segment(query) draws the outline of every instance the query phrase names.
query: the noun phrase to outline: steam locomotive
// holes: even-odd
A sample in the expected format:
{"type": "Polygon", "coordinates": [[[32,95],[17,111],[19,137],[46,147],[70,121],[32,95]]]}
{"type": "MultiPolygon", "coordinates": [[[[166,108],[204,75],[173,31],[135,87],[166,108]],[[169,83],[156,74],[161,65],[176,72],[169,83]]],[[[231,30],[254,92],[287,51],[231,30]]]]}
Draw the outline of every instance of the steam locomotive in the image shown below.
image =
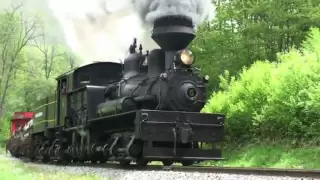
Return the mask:
{"type": "Polygon", "coordinates": [[[98,162],[115,161],[123,165],[128,165],[132,162],[145,167],[150,161],[161,161],[166,167],[177,161],[185,166],[191,165],[196,162],[206,160],[222,160],[221,150],[214,148],[202,148],[202,143],[215,143],[221,141],[223,137],[225,115],[200,113],[206,101],[205,85],[209,77],[200,77],[199,72],[193,65],[195,58],[191,51],[186,48],[195,37],[192,21],[185,17],[179,16],[169,16],[155,21],[152,38],[162,48],[143,53],[141,44],[138,51],[136,41],[129,48],[130,53],[122,64],[107,62],[96,62],[65,73],[58,77],[56,93],[38,102],[37,107],[33,109],[34,117],[23,128],[12,136],[8,144],[9,150],[14,157],[26,157],[33,161],[38,160],[43,162],[56,161],[65,163],[90,161],[94,163],[98,162]]]}

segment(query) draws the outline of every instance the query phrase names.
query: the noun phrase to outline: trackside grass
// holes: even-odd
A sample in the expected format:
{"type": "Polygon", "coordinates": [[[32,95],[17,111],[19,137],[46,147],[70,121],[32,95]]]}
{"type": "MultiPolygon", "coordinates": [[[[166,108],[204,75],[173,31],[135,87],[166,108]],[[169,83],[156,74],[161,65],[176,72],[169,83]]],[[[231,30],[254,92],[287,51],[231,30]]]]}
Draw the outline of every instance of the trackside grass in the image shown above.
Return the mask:
{"type": "Polygon", "coordinates": [[[210,161],[202,163],[201,164],[209,166],[215,166],[238,167],[255,167],[278,168],[292,168],[315,169],[320,169],[320,148],[315,146],[299,147],[294,147],[287,145],[278,143],[276,144],[251,144],[239,146],[227,146],[223,148],[223,156],[227,160],[216,162],[210,161]]]}
{"type": "Polygon", "coordinates": [[[98,180],[102,179],[92,174],[81,175],[77,175],[58,172],[53,172],[45,171],[32,167],[28,166],[28,164],[25,164],[19,161],[15,161],[7,159],[4,157],[0,157],[0,179],[3,180],[98,180]]]}

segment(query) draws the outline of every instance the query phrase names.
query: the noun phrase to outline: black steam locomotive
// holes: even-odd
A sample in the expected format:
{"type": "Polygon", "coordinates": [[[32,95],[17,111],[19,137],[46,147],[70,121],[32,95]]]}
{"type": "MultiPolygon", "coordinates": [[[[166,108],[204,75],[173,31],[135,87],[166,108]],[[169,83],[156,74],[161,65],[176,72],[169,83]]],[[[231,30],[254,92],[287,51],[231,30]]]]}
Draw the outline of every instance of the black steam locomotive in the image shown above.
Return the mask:
{"type": "Polygon", "coordinates": [[[57,78],[57,89],[55,95],[42,100],[34,110],[35,116],[21,134],[17,133],[9,141],[9,151],[15,156],[25,156],[33,160],[39,159],[45,162],[56,160],[63,162],[89,161],[94,162],[118,161],[123,165],[128,165],[133,161],[143,166],[152,161],[162,161],[164,165],[170,165],[174,162],[180,162],[184,165],[192,165],[195,161],[208,160],[221,160],[221,152],[218,148],[204,149],[200,146],[203,142],[214,143],[222,140],[223,136],[225,116],[220,114],[211,114],[199,113],[206,101],[205,84],[208,80],[199,76],[197,69],[192,66],[195,60],[191,51],[187,49],[188,44],[192,41],[195,36],[192,22],[187,18],[179,16],[170,16],[159,19],[155,22],[152,37],[161,48],[143,54],[141,44],[138,52],[136,42],[130,46],[130,53],[122,64],[106,62],[100,62],[87,65],[66,73],[57,78]]]}

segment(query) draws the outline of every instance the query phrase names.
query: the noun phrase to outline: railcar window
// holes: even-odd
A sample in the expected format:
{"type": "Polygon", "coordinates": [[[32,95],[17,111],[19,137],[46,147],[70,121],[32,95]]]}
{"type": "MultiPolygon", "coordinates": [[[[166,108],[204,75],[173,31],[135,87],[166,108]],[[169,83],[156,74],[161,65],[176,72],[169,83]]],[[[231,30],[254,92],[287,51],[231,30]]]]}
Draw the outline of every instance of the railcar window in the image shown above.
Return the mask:
{"type": "Polygon", "coordinates": [[[63,80],[61,87],[61,91],[62,95],[65,95],[67,91],[66,84],[65,80],[64,82],[63,80]]]}

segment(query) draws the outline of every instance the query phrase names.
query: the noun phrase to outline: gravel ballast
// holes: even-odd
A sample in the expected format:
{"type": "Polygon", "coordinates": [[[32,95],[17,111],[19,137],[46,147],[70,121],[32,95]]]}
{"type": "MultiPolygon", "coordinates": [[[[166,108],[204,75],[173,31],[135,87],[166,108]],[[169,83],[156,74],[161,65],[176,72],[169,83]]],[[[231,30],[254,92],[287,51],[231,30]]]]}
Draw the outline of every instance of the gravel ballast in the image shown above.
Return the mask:
{"type": "MultiPolygon", "coordinates": [[[[93,174],[97,176],[101,177],[101,179],[124,180],[205,180],[209,179],[220,180],[303,180],[320,180],[320,178],[303,178],[299,177],[295,178],[291,177],[267,176],[247,175],[228,174],[222,173],[208,173],[190,172],[166,171],[130,170],[125,170],[109,168],[94,167],[82,166],[63,166],[49,165],[33,163],[28,163],[28,166],[34,167],[40,169],[43,173],[48,172],[58,172],[72,174],[93,174]]],[[[8,159],[14,161],[19,161],[16,159],[8,156],[0,155],[0,158],[8,159]]]]}

